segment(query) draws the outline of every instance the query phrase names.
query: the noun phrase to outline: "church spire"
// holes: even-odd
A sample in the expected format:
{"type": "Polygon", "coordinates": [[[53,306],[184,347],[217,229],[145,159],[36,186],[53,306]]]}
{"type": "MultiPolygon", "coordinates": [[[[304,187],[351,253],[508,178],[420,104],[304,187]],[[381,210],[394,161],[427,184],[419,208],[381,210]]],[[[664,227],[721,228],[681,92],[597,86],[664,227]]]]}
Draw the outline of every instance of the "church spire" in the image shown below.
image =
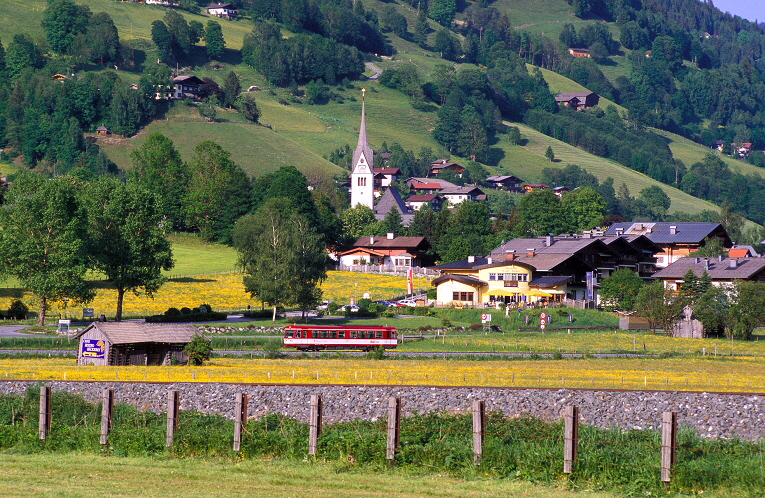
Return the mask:
{"type": "Polygon", "coordinates": [[[358,165],[362,155],[364,156],[364,162],[370,169],[373,168],[373,153],[368,143],[366,130],[365,109],[365,89],[362,88],[362,107],[360,128],[359,132],[358,143],[353,155],[353,162],[352,164],[354,168],[358,165]]]}

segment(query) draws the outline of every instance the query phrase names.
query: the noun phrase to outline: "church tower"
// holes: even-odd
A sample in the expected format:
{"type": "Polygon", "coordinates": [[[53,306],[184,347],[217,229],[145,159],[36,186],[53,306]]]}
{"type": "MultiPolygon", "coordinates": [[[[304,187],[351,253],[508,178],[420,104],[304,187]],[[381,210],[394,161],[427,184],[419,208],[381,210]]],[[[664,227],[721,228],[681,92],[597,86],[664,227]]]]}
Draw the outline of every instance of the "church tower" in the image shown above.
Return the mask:
{"type": "Polygon", "coordinates": [[[350,176],[351,184],[351,207],[361,204],[374,210],[374,174],[373,153],[367,141],[365,118],[365,98],[364,100],[365,89],[362,89],[362,104],[361,121],[358,142],[356,149],[354,150],[352,162],[352,172],[350,176]]]}

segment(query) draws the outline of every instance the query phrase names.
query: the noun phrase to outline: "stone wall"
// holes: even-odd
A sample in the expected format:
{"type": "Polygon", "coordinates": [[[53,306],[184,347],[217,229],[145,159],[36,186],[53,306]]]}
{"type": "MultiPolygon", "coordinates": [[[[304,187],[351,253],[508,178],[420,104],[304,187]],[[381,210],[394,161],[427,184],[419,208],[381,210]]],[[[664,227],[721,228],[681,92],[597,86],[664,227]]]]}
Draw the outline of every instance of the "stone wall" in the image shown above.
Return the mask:
{"type": "MultiPolygon", "coordinates": [[[[325,386],[243,385],[212,383],[131,383],[109,382],[67,382],[52,381],[44,383],[56,391],[65,391],[82,395],[88,401],[99,402],[103,388],[115,389],[115,402],[129,403],[140,409],[163,413],[166,409],[167,392],[174,389],[180,391],[181,409],[220,414],[233,419],[234,397],[236,392],[246,392],[249,396],[248,412],[253,419],[269,413],[279,413],[308,422],[310,395],[322,394],[324,409],[324,422],[328,424],[356,419],[373,420],[385,416],[388,396],[401,397],[403,415],[429,412],[468,413],[473,400],[485,400],[487,411],[500,411],[511,417],[531,416],[550,421],[560,418],[565,406],[578,405],[582,423],[604,428],[613,427],[624,429],[659,429],[662,411],[678,412],[678,424],[696,429],[703,437],[716,438],[740,437],[751,441],[765,437],[765,395],[748,395],[709,393],[631,391],[625,392],[552,389],[476,388],[448,388],[393,386],[325,386]]],[[[0,385],[0,394],[22,394],[31,382],[3,381],[0,385]]]]}

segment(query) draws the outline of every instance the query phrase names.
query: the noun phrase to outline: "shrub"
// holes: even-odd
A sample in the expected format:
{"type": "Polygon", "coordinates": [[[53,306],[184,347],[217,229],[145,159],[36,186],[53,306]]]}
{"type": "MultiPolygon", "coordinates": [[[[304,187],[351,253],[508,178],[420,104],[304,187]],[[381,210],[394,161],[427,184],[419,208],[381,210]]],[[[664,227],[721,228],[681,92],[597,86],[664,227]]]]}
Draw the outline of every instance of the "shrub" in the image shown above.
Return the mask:
{"type": "Polygon", "coordinates": [[[192,311],[190,308],[186,307],[182,307],[179,312],[183,315],[188,315],[192,313],[192,311]]]}
{"type": "Polygon", "coordinates": [[[24,303],[17,299],[12,302],[7,311],[8,317],[16,319],[22,319],[26,318],[29,309],[24,303]]]}
{"type": "Polygon", "coordinates": [[[181,311],[174,307],[170,307],[164,314],[164,315],[169,317],[173,316],[177,316],[181,315],[181,311]]]}
{"type": "Polygon", "coordinates": [[[190,342],[185,347],[183,351],[188,357],[190,365],[202,365],[206,361],[208,361],[213,350],[210,340],[200,334],[196,334],[190,342]]]}
{"type": "Polygon", "coordinates": [[[284,356],[282,353],[281,348],[282,347],[281,340],[277,339],[273,339],[269,340],[262,341],[262,349],[267,359],[276,359],[280,358],[284,356]]]}
{"type": "Polygon", "coordinates": [[[204,313],[209,313],[213,312],[211,305],[210,305],[206,303],[199,305],[199,312],[204,313]]]}
{"type": "Polygon", "coordinates": [[[380,360],[384,359],[385,357],[385,348],[381,346],[380,346],[368,352],[367,353],[367,358],[371,359],[380,360]]]}

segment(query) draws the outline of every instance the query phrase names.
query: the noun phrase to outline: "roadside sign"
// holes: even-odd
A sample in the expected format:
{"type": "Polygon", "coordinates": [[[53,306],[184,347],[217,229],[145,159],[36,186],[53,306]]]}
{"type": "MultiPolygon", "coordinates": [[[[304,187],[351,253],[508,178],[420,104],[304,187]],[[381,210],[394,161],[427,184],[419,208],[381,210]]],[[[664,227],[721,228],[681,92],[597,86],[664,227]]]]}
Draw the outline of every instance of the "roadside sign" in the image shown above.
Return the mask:
{"type": "Polygon", "coordinates": [[[94,315],[94,309],[92,308],[83,308],[83,317],[91,317],[91,319],[94,315]]]}
{"type": "Polygon", "coordinates": [[[486,313],[482,313],[481,316],[482,323],[491,322],[491,314],[486,313]]]}

